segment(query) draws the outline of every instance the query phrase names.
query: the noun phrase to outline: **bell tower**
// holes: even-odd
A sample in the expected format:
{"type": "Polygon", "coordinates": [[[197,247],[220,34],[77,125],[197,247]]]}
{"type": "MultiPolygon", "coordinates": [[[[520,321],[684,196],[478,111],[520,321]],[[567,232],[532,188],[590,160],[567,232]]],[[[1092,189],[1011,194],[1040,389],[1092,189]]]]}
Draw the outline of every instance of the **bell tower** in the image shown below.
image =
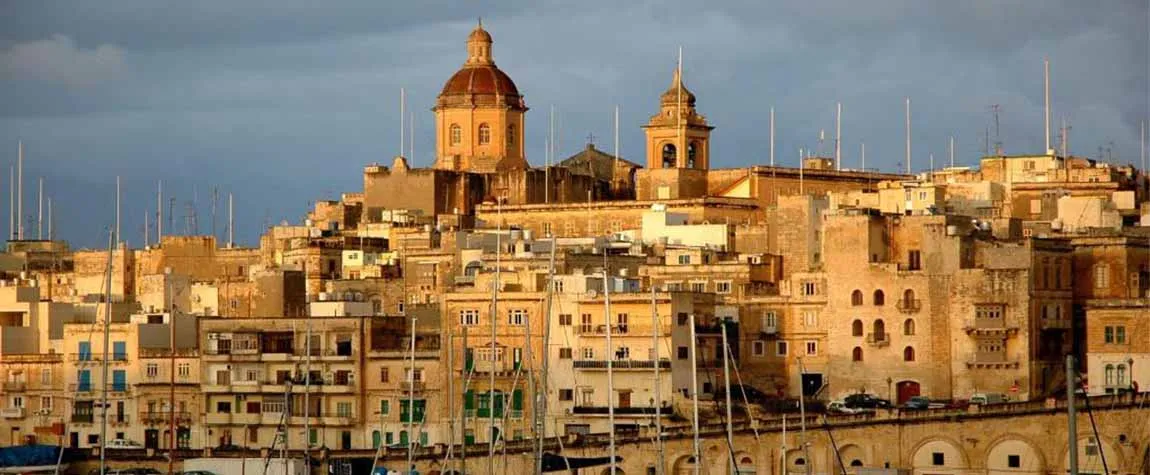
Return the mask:
{"type": "Polygon", "coordinates": [[[696,100],[695,95],[689,91],[683,83],[679,67],[674,71],[671,86],[660,96],[660,111],[643,126],[647,137],[646,156],[648,169],[667,168],[678,168],[704,170],[709,169],[709,146],[710,132],[714,127],[708,124],[705,117],[697,113],[695,106],[696,100]]]}

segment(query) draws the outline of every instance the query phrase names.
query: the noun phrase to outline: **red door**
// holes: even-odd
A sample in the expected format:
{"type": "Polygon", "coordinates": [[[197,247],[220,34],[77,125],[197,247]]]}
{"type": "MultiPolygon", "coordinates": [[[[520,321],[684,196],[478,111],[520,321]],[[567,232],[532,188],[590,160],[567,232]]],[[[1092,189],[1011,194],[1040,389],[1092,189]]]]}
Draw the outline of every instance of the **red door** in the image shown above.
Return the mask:
{"type": "Polygon", "coordinates": [[[920,387],[919,383],[912,381],[902,381],[897,383],[897,395],[898,397],[896,403],[900,405],[904,403],[911,398],[920,395],[920,387]]]}

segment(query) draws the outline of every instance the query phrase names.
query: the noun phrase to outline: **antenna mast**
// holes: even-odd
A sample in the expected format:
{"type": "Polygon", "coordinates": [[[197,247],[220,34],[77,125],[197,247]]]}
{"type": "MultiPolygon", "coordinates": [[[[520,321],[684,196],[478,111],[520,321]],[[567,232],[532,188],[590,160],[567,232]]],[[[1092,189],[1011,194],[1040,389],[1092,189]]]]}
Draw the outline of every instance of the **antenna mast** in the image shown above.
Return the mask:
{"type": "Polygon", "coordinates": [[[1051,149],[1050,112],[1050,92],[1049,69],[1049,60],[1044,58],[1044,115],[1045,153],[1049,154],[1051,149]]]}
{"type": "Polygon", "coordinates": [[[401,87],[400,120],[400,133],[399,156],[402,156],[404,152],[405,140],[405,130],[406,100],[405,89],[401,87]]]}
{"type": "Polygon", "coordinates": [[[911,114],[910,110],[911,102],[909,97],[906,97],[905,102],[905,133],[906,137],[905,152],[905,156],[906,172],[908,175],[912,173],[911,152],[911,114]]]}
{"type": "Polygon", "coordinates": [[[775,119],[774,108],[773,105],[770,109],[769,127],[770,129],[770,165],[773,167],[775,164],[775,119]]]}
{"type": "Polygon", "coordinates": [[[999,113],[1001,108],[999,104],[993,104],[991,107],[994,115],[995,131],[995,138],[994,149],[996,155],[1002,155],[1002,145],[1000,133],[1000,128],[999,113]]]}
{"type": "Polygon", "coordinates": [[[842,107],[841,102],[837,103],[836,118],[835,154],[835,158],[836,170],[841,170],[841,119],[842,107]]]}

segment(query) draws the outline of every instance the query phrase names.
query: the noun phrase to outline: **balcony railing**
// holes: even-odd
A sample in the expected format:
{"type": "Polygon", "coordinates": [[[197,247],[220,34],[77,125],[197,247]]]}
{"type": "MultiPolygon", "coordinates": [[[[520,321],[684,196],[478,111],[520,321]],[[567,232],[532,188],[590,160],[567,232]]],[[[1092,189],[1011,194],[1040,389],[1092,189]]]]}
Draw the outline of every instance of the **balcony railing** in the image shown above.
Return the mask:
{"type": "MultiPolygon", "coordinates": [[[[615,407],[613,412],[617,415],[653,415],[656,411],[656,407],[615,407]]],[[[609,411],[608,407],[604,406],[575,406],[572,410],[572,414],[601,415],[607,415],[609,411]]],[[[663,411],[666,412],[668,409],[664,407],[663,411]]]]}
{"type": "Polygon", "coordinates": [[[94,414],[71,414],[71,423],[92,423],[94,419],[94,414]]]}
{"type": "MultiPolygon", "coordinates": [[[[649,360],[615,360],[610,363],[613,370],[627,370],[654,369],[655,361],[649,360]]],[[[608,360],[574,360],[573,367],[577,369],[606,370],[608,366],[608,360]]],[[[670,360],[662,359],[658,361],[660,368],[668,369],[672,366],[670,360]]]]}
{"type": "Polygon", "coordinates": [[[917,299],[902,299],[897,302],[897,308],[903,313],[916,313],[920,311],[921,307],[921,301],[917,299]]]}
{"type": "MultiPolygon", "coordinates": [[[[90,362],[94,363],[103,361],[103,353],[73,353],[69,354],[69,361],[84,363],[90,362]]],[[[121,352],[113,352],[109,354],[109,364],[128,363],[128,354],[121,352]]]]}
{"type": "Polygon", "coordinates": [[[426,381],[415,381],[414,383],[410,381],[404,381],[399,383],[400,385],[400,390],[404,391],[408,391],[413,390],[416,392],[423,392],[426,388],[426,381]]]}
{"type": "Polygon", "coordinates": [[[22,381],[10,381],[4,383],[3,387],[6,392],[24,392],[26,389],[26,383],[22,381]]]}
{"type": "Polygon", "coordinates": [[[25,413],[25,409],[22,407],[11,407],[9,408],[0,409],[0,418],[9,419],[19,419],[24,417],[25,413]]]}
{"type": "MultiPolygon", "coordinates": [[[[607,332],[608,325],[604,324],[595,325],[593,324],[579,324],[576,328],[578,334],[586,336],[598,335],[605,336],[607,332]]],[[[632,325],[624,323],[622,324],[614,324],[610,327],[613,335],[626,335],[638,329],[632,325]]],[[[649,334],[650,330],[648,326],[643,333],[649,334]]]]}
{"type": "Polygon", "coordinates": [[[997,319],[977,319],[967,320],[963,328],[968,335],[995,335],[1008,336],[1018,331],[1018,327],[1006,325],[1002,318],[997,319]]]}
{"type": "Polygon", "coordinates": [[[889,333],[867,333],[866,338],[866,343],[871,346],[876,347],[884,347],[890,345],[890,337],[889,333]]]}
{"type": "Polygon", "coordinates": [[[82,393],[93,392],[93,385],[89,383],[85,384],[81,383],[79,384],[69,384],[68,388],[69,392],[82,393]]]}
{"type": "MultiPolygon", "coordinates": [[[[173,414],[171,411],[162,410],[160,411],[145,411],[139,412],[139,420],[145,424],[165,424],[169,423],[173,414]]],[[[178,411],[174,413],[177,423],[191,423],[191,418],[190,413],[185,411],[178,411]]]]}

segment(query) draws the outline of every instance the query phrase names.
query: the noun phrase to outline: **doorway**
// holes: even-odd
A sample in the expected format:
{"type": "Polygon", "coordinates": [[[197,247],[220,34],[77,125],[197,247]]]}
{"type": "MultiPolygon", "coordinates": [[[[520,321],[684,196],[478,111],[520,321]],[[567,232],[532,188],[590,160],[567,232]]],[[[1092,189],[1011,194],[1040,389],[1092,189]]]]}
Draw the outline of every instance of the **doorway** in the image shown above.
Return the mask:
{"type": "Polygon", "coordinates": [[[918,382],[910,381],[901,381],[896,384],[897,392],[897,404],[903,404],[913,397],[920,396],[920,385],[918,382]]]}
{"type": "Polygon", "coordinates": [[[631,391],[620,391],[618,394],[618,408],[631,408],[631,391]]]}
{"type": "Polygon", "coordinates": [[[815,396],[823,386],[823,375],[820,373],[805,373],[801,375],[802,391],[803,396],[815,396]]]}
{"type": "Polygon", "coordinates": [[[69,447],[74,449],[79,447],[79,432],[71,432],[69,436],[69,447]]]}
{"type": "Polygon", "coordinates": [[[149,429],[145,431],[145,438],[144,442],[147,449],[159,449],[159,431],[155,429],[149,429]]]}

